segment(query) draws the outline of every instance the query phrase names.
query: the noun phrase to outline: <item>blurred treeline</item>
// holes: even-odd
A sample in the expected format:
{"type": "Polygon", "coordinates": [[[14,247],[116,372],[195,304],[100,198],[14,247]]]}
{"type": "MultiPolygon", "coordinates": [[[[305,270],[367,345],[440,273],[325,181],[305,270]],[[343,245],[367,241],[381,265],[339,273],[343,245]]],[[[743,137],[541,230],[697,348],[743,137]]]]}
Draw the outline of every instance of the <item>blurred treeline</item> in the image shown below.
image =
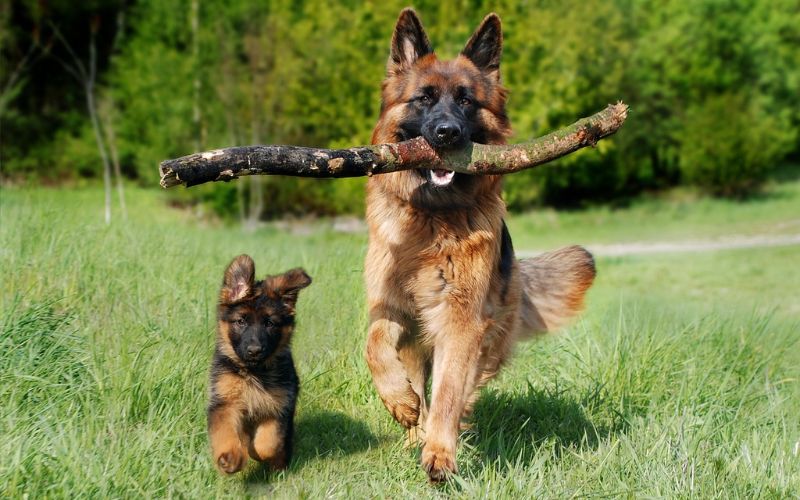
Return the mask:
{"type": "MultiPolygon", "coordinates": [[[[51,182],[103,176],[95,131],[100,130],[110,155],[125,177],[146,186],[158,186],[157,162],[205,149],[254,143],[281,143],[334,147],[366,144],[379,111],[379,91],[394,21],[407,1],[351,2],[264,0],[170,0],[127,2],[115,0],[13,0],[0,6],[2,174],[5,179],[51,182]],[[86,100],[91,92],[99,127],[93,128],[86,100]],[[86,91],[93,64],[97,83],[86,91]]],[[[505,39],[502,74],[510,93],[509,110],[517,142],[546,133],[622,98],[633,110],[621,133],[592,150],[582,151],[548,167],[509,176],[505,194],[513,210],[540,204],[571,204],[577,201],[620,199],[643,191],[693,183],[714,194],[737,196],[753,192],[776,165],[800,160],[800,0],[662,0],[482,1],[427,0],[414,3],[441,58],[454,56],[486,13],[498,11],[503,21],[505,39]]],[[[268,217],[287,212],[359,213],[363,203],[363,179],[326,181],[265,177],[184,191],[180,196],[210,201],[219,212],[234,216],[268,217]]]]}

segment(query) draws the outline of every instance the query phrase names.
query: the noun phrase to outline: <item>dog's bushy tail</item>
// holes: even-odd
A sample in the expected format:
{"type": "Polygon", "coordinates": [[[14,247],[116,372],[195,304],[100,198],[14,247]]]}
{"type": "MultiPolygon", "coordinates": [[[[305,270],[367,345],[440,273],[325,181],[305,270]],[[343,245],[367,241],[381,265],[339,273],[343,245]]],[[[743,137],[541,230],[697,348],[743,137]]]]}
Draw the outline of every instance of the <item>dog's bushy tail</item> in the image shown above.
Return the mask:
{"type": "Polygon", "coordinates": [[[585,295],[596,275],[594,260],[591,254],[581,246],[569,246],[531,258],[521,259],[519,263],[522,281],[521,328],[524,336],[552,331],[564,325],[582,310],[585,295]]]}

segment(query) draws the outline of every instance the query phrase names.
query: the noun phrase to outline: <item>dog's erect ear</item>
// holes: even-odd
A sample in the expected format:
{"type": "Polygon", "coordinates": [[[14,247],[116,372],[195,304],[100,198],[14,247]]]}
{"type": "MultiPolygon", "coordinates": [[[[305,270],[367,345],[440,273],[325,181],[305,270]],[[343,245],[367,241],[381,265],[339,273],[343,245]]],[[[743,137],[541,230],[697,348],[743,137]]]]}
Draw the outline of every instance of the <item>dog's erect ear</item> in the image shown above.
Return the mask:
{"type": "Polygon", "coordinates": [[[406,8],[400,14],[392,37],[390,55],[387,65],[387,73],[390,75],[411,67],[418,58],[433,52],[431,45],[419,18],[412,8],[406,8]]]}
{"type": "Polygon", "coordinates": [[[248,296],[251,292],[254,284],[254,276],[255,272],[254,263],[251,257],[247,255],[240,255],[231,262],[225,272],[224,278],[220,294],[220,304],[231,304],[242,300],[248,296]]]}
{"type": "Polygon", "coordinates": [[[502,49],[502,34],[500,18],[494,12],[485,17],[481,24],[475,31],[463,49],[461,54],[471,60],[481,71],[499,79],[499,68],[502,49]]]}
{"type": "Polygon", "coordinates": [[[264,285],[267,295],[274,299],[283,301],[292,309],[296,303],[299,291],[304,288],[310,285],[312,281],[311,277],[301,268],[294,268],[280,275],[270,276],[265,279],[264,285]]]}

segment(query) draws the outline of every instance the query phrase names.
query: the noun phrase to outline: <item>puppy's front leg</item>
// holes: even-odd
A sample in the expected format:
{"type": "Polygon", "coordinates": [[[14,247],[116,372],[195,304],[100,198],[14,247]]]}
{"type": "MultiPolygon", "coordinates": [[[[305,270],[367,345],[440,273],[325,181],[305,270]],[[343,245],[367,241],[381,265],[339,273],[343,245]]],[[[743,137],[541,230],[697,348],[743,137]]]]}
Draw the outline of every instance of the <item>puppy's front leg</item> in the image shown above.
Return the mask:
{"type": "Polygon", "coordinates": [[[432,391],[430,410],[426,425],[426,442],[422,452],[421,462],[431,481],[436,482],[443,481],[449,475],[457,472],[456,453],[459,424],[467,397],[471,393],[475,385],[478,361],[484,329],[476,320],[472,324],[453,323],[437,336],[434,352],[432,391]]]}
{"type": "Polygon", "coordinates": [[[292,420],[288,419],[282,419],[271,418],[260,423],[255,429],[250,443],[249,450],[250,457],[259,461],[267,461],[273,469],[277,470],[286,468],[291,457],[292,420]]]}
{"type": "Polygon", "coordinates": [[[213,458],[216,466],[223,472],[230,474],[237,472],[244,468],[247,460],[247,449],[249,441],[242,429],[242,414],[241,409],[234,405],[226,403],[211,405],[208,411],[208,426],[213,458]]]}

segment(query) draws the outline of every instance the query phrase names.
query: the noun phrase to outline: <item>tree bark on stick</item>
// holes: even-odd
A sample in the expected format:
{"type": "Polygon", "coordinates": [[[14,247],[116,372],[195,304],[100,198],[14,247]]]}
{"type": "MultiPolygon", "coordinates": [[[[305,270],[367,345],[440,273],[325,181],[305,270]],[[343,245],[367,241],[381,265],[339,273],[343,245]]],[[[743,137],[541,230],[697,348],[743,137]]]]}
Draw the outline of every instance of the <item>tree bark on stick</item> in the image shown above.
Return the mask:
{"type": "Polygon", "coordinates": [[[242,176],[270,174],[322,178],[356,177],[419,168],[440,168],[473,175],[508,174],[541,165],[587,146],[594,146],[597,141],[616,132],[627,118],[628,106],[619,102],[591,116],[580,120],[569,126],[526,143],[513,145],[487,145],[471,143],[461,150],[437,152],[421,137],[394,144],[383,144],[335,150],[287,146],[257,146],[235,147],[199,153],[162,162],[160,166],[161,186],[167,188],[183,184],[187,187],[213,181],[228,181],[242,176]]]}

